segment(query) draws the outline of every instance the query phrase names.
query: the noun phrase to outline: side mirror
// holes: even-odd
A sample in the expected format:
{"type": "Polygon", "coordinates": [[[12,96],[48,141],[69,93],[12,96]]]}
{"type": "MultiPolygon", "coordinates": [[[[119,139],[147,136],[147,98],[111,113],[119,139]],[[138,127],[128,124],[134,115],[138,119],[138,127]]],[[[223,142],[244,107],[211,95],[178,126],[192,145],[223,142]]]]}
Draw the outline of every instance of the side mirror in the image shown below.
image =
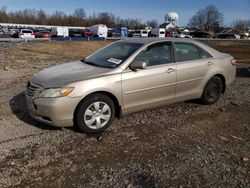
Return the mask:
{"type": "Polygon", "coordinates": [[[132,63],[129,67],[132,71],[136,71],[138,69],[145,69],[146,67],[146,62],[142,61],[136,61],[132,62],[132,63]]]}

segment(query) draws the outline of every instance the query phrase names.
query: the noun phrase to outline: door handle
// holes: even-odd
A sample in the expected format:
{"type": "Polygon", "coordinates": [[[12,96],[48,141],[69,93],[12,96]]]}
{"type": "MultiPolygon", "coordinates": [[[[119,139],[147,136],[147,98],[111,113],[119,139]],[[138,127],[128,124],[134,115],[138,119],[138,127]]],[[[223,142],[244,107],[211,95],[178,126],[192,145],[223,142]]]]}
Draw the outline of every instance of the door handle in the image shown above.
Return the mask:
{"type": "Polygon", "coordinates": [[[175,72],[175,69],[171,68],[169,68],[166,72],[166,73],[170,73],[175,72]]]}
{"type": "Polygon", "coordinates": [[[207,64],[208,66],[212,66],[214,63],[209,61],[207,64]]]}

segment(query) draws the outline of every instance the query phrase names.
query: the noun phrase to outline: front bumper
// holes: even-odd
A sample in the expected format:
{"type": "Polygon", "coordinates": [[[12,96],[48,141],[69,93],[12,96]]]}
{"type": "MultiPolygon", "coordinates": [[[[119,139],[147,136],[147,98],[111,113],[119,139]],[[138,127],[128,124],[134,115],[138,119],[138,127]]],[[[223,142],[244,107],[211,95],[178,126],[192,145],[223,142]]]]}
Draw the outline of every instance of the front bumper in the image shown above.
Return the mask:
{"type": "Polygon", "coordinates": [[[31,99],[33,98],[26,93],[28,92],[25,93],[28,109],[28,111],[32,118],[36,120],[53,126],[60,127],[72,127],[74,124],[73,120],[74,116],[74,112],[77,106],[81,99],[79,98],[62,97],[54,98],[39,98],[31,99]]]}

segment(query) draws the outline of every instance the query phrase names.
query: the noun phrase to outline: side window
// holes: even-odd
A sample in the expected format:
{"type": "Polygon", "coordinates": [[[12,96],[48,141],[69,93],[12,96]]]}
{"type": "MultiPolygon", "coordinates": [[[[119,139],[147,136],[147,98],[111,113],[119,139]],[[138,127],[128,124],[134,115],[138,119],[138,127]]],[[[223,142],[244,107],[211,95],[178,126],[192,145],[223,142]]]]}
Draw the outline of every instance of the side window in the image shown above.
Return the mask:
{"type": "Polygon", "coordinates": [[[210,58],[213,56],[206,51],[200,48],[200,55],[201,59],[205,59],[210,58]]]}
{"type": "Polygon", "coordinates": [[[199,48],[196,46],[192,44],[186,43],[175,43],[176,53],[176,57],[177,55],[176,60],[177,62],[182,61],[186,61],[200,59],[199,48]]]}
{"type": "Polygon", "coordinates": [[[143,61],[147,63],[147,66],[153,66],[158,65],[165,64],[173,62],[171,52],[171,44],[169,43],[157,43],[159,44],[154,44],[150,46],[144,51],[138,54],[134,60],[135,61],[143,61]]]}

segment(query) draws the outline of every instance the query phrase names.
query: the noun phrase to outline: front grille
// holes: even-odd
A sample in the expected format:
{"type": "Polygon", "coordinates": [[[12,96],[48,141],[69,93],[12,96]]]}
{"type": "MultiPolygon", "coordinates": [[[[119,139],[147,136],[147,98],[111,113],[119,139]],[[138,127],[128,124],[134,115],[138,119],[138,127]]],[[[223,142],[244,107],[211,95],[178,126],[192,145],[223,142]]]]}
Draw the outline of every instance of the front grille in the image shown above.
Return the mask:
{"type": "Polygon", "coordinates": [[[32,96],[30,97],[35,97],[39,95],[37,94],[41,93],[39,92],[43,90],[43,87],[40,86],[29,81],[27,84],[27,88],[26,92],[27,90],[27,95],[32,96]]]}

